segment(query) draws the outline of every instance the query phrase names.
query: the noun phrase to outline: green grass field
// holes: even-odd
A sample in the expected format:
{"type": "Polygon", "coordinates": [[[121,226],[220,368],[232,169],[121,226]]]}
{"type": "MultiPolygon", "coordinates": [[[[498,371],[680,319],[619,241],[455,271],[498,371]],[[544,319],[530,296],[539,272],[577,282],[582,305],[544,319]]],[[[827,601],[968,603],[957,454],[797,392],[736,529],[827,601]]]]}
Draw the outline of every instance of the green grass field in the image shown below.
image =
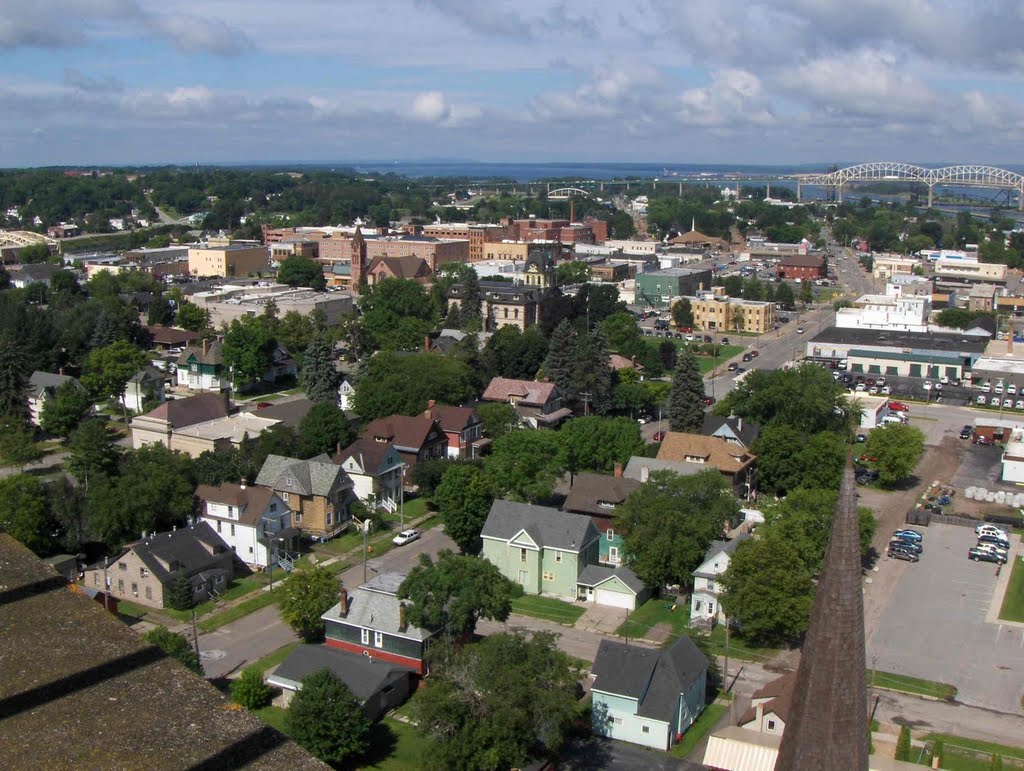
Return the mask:
{"type": "Polygon", "coordinates": [[[1024,559],[1014,559],[1012,563],[1012,571],[1000,612],[1000,618],[1009,621],[1024,622],[1024,559]]]}
{"type": "Polygon", "coordinates": [[[245,668],[256,667],[259,671],[264,672],[268,669],[279,664],[301,643],[297,641],[284,646],[276,651],[254,662],[245,668]]]}
{"type": "MultiPolygon", "coordinates": [[[[931,742],[942,739],[944,747],[941,768],[951,771],[989,771],[992,767],[992,754],[998,754],[1005,760],[1013,758],[1024,763],[1024,748],[998,744],[949,734],[928,734],[925,739],[931,742]]],[[[1013,765],[1005,763],[1003,767],[1008,769],[1019,767],[1020,763],[1013,765]]]]}
{"type": "Polygon", "coordinates": [[[682,605],[674,605],[671,599],[653,598],[648,600],[634,611],[630,613],[628,619],[619,626],[615,633],[621,636],[635,638],[643,638],[652,627],[660,623],[666,623],[671,627],[673,637],[677,637],[685,632],[689,624],[689,607],[682,605]]]}
{"type": "Polygon", "coordinates": [[[702,738],[711,732],[715,725],[728,709],[727,705],[709,704],[694,723],[688,728],[680,742],[671,749],[670,754],[677,757],[684,758],[690,753],[702,738]]]}
{"type": "MultiPolygon", "coordinates": [[[[238,599],[258,590],[267,584],[263,578],[245,578],[232,581],[228,588],[222,594],[218,602],[210,601],[199,604],[194,608],[197,618],[201,618],[215,611],[219,602],[226,602],[238,599]]],[[[191,621],[192,610],[182,611],[166,608],[161,611],[166,615],[181,622],[191,621]]]]}
{"type": "Polygon", "coordinates": [[[957,690],[954,686],[943,683],[891,673],[878,671],[873,673],[869,670],[866,675],[868,685],[871,686],[873,681],[876,687],[913,694],[930,696],[941,700],[952,700],[957,695],[957,690]]]}
{"type": "Polygon", "coordinates": [[[570,625],[574,624],[584,612],[584,608],[554,599],[532,595],[526,595],[512,601],[513,613],[523,615],[563,624],[570,625]]]}

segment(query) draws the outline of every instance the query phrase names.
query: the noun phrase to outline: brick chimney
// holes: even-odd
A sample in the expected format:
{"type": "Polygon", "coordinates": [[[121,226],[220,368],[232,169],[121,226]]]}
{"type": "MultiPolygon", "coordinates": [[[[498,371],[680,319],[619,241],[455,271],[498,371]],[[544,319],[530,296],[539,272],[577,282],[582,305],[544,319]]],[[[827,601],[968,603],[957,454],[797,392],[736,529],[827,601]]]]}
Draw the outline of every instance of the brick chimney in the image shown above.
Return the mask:
{"type": "Polygon", "coordinates": [[[623,474],[623,463],[614,463],[614,477],[621,478],[623,474]]]}
{"type": "Polygon", "coordinates": [[[424,337],[424,351],[429,352],[431,348],[431,338],[429,334],[424,337]]]}
{"type": "Polygon", "coordinates": [[[427,408],[424,412],[424,416],[428,419],[433,419],[433,415],[432,413],[433,409],[436,404],[436,400],[430,399],[428,401],[427,408]]]}
{"type": "Polygon", "coordinates": [[[343,617],[347,616],[349,608],[349,599],[347,590],[342,587],[340,594],[340,605],[339,614],[343,617]]]}
{"type": "Polygon", "coordinates": [[[203,338],[202,343],[202,353],[204,357],[207,355],[208,351],[208,340],[205,338],[203,338]]]}
{"type": "Polygon", "coordinates": [[[399,608],[399,632],[405,632],[407,628],[407,610],[405,605],[400,603],[399,608]]]}

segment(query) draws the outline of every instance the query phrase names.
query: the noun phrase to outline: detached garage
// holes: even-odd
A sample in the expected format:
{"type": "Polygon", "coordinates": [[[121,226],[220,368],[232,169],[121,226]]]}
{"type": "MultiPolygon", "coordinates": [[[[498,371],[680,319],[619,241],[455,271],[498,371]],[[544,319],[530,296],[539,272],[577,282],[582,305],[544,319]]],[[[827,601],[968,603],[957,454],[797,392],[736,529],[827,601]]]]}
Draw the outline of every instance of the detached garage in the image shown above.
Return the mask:
{"type": "Polygon", "coordinates": [[[577,580],[579,599],[601,605],[633,610],[648,598],[650,592],[640,579],[627,567],[614,568],[598,565],[588,565],[581,573],[577,580]]]}

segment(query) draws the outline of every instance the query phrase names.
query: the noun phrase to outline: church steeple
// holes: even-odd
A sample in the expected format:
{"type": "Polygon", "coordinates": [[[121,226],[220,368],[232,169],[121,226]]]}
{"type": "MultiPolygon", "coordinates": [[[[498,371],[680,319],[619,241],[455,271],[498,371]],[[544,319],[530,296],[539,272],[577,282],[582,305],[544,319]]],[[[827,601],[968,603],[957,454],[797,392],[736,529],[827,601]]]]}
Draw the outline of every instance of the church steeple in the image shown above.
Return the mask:
{"type": "Polygon", "coordinates": [[[848,460],[844,473],[828,546],[822,565],[810,620],[797,673],[789,719],[786,725],[775,767],[776,771],[868,771],[868,735],[864,618],[860,542],[853,469],[848,460]]]}

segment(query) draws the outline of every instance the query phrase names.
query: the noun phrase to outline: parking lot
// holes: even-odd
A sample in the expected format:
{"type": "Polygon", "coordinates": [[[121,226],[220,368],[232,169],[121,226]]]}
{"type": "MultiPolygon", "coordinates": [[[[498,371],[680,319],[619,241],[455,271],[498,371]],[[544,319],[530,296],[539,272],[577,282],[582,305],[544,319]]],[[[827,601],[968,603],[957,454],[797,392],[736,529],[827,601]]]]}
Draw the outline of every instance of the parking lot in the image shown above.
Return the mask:
{"type": "MultiPolygon", "coordinates": [[[[884,671],[952,684],[958,688],[957,700],[965,704],[1019,714],[1024,693],[1024,626],[985,621],[992,605],[1002,600],[993,596],[997,580],[995,564],[968,560],[968,549],[976,543],[972,528],[937,524],[920,530],[925,534],[921,561],[913,564],[882,558],[878,571],[896,571],[895,587],[874,636],[868,641],[868,665],[884,671]]],[[[1012,537],[1011,560],[1020,555],[1020,538],[1012,537]]]]}

